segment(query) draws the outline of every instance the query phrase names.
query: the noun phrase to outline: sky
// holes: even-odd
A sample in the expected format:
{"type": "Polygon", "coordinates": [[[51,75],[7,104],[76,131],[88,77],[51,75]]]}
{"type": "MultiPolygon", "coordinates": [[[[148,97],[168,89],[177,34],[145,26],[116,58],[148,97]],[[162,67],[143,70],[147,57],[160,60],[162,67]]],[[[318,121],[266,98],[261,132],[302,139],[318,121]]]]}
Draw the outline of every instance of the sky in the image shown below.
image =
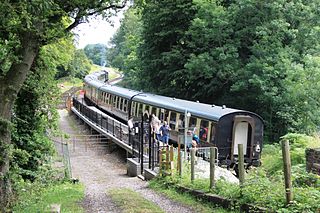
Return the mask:
{"type": "Polygon", "coordinates": [[[111,20],[113,21],[113,25],[104,20],[98,17],[96,18],[91,18],[89,23],[83,23],[77,26],[77,28],[73,31],[77,34],[76,39],[77,40],[76,45],[77,48],[82,49],[88,44],[94,44],[101,43],[107,45],[113,35],[120,26],[120,20],[123,16],[123,13],[120,13],[117,17],[113,17],[111,20]]]}

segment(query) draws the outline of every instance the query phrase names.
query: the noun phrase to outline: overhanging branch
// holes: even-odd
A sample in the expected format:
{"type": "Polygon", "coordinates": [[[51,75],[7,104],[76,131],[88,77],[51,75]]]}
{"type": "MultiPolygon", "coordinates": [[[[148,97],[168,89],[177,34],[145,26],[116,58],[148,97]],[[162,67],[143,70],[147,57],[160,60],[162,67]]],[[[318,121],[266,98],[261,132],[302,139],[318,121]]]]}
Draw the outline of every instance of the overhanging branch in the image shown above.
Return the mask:
{"type": "Polygon", "coordinates": [[[65,30],[67,32],[69,32],[77,26],[82,23],[83,23],[82,19],[85,17],[91,16],[102,12],[103,11],[111,9],[123,9],[126,5],[127,0],[126,2],[126,0],[120,5],[114,5],[102,6],[91,12],[84,12],[80,10],[78,12],[75,18],[73,23],[68,26],[65,30]]]}

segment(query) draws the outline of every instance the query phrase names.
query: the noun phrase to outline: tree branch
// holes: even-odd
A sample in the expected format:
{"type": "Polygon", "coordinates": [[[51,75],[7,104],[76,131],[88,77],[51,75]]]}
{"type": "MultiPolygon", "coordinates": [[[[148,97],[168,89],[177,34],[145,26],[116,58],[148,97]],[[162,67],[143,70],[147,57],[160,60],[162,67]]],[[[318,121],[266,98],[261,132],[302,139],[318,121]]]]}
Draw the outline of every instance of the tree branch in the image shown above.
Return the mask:
{"type": "Polygon", "coordinates": [[[91,16],[99,13],[105,10],[114,9],[123,9],[126,5],[127,0],[124,0],[122,4],[120,5],[114,5],[102,6],[103,1],[99,2],[99,5],[102,7],[99,7],[95,10],[91,12],[82,12],[80,9],[78,12],[75,18],[74,17],[74,22],[68,26],[65,30],[67,32],[69,32],[77,26],[82,23],[85,23],[81,20],[85,17],[91,16]]]}

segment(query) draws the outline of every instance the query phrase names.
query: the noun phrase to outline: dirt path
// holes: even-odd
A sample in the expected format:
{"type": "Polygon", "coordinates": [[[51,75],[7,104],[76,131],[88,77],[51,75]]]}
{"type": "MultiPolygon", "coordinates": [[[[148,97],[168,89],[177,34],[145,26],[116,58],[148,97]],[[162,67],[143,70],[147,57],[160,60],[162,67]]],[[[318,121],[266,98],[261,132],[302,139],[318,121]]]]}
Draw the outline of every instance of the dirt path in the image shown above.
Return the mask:
{"type": "MultiPolygon", "coordinates": [[[[105,152],[101,152],[101,149],[97,149],[97,147],[88,147],[86,148],[84,143],[77,142],[75,149],[71,148],[70,151],[70,157],[73,177],[79,178],[80,182],[85,185],[85,198],[83,202],[83,206],[87,212],[97,212],[101,213],[106,212],[121,212],[121,210],[116,207],[108,195],[107,191],[114,188],[128,188],[140,193],[145,198],[157,204],[166,212],[182,212],[186,213],[190,212],[194,212],[192,209],[175,202],[153,191],[147,187],[148,183],[136,177],[128,177],[126,174],[125,152],[119,148],[114,149],[106,148],[105,152]]],[[[66,110],[59,110],[60,117],[59,126],[67,134],[89,134],[82,131],[78,123],[73,116],[69,116],[66,110]]]]}

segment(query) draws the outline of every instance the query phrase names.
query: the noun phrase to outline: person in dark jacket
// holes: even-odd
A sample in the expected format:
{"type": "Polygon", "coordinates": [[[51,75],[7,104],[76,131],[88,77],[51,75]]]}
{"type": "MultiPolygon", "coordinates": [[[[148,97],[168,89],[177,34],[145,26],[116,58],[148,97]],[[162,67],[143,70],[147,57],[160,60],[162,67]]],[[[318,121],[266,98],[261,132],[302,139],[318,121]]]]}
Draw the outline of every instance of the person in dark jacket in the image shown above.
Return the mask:
{"type": "Polygon", "coordinates": [[[168,144],[170,137],[170,130],[171,130],[169,126],[165,120],[164,123],[160,128],[161,137],[161,141],[165,143],[166,144],[168,144]]]}

